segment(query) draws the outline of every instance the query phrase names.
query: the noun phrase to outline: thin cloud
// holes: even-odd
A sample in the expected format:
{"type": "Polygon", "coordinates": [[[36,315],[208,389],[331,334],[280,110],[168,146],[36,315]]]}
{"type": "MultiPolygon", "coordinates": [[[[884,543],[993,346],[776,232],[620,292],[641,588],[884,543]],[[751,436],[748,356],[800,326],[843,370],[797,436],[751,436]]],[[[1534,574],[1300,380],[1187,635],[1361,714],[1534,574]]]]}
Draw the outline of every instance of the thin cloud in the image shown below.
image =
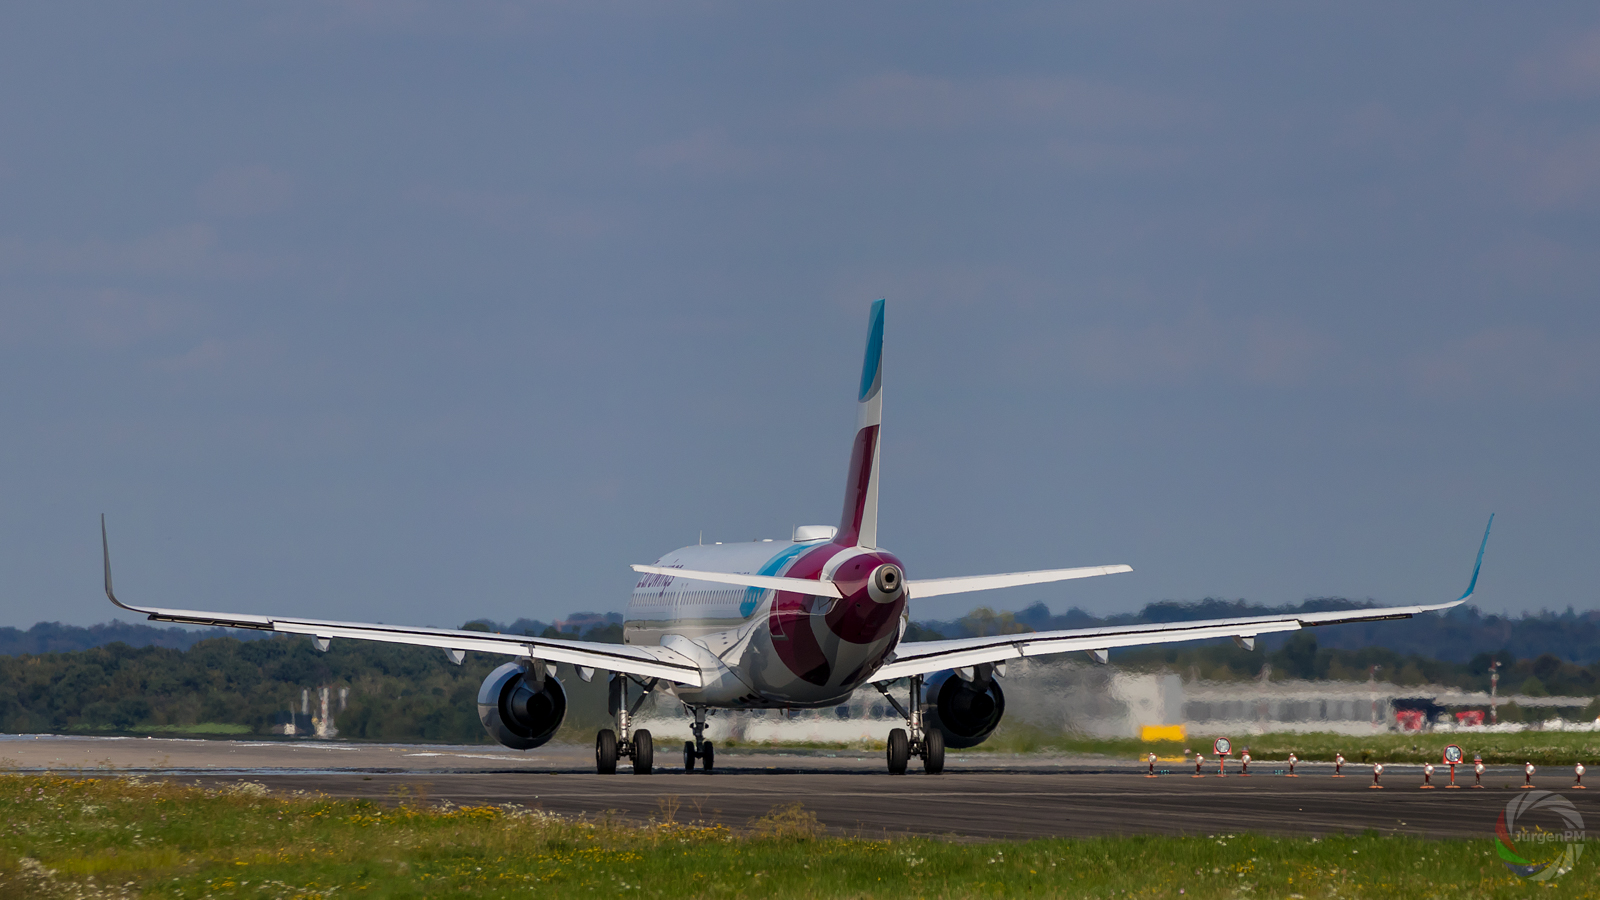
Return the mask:
{"type": "Polygon", "coordinates": [[[229,358],[229,346],[217,338],[207,338],[189,350],[179,355],[161,358],[152,362],[152,368],[168,372],[181,372],[220,368],[229,358]]]}
{"type": "Polygon", "coordinates": [[[85,346],[100,349],[122,348],[194,330],[210,319],[212,314],[200,303],[165,293],[147,293],[121,288],[79,290],[57,288],[44,290],[11,292],[0,304],[0,344],[28,344],[52,346],[85,346]]]}
{"type": "Polygon", "coordinates": [[[1266,386],[1299,386],[1324,373],[1340,351],[1336,340],[1304,324],[1290,319],[1259,317],[1221,320],[1202,310],[1185,317],[1134,326],[1105,324],[1065,337],[1058,345],[1060,355],[1080,377],[1107,384],[1181,385],[1216,380],[1266,386]]]}
{"type": "Polygon", "coordinates": [[[734,145],[723,128],[707,128],[684,137],[652,146],[640,151],[639,158],[646,166],[657,169],[687,171],[699,174],[722,175],[743,175],[752,173],[760,167],[760,161],[754,151],[734,145]]]}
{"type": "Polygon", "coordinates": [[[1417,395],[1447,398],[1468,398],[1487,394],[1509,394],[1539,399],[1590,394],[1600,387],[1600,335],[1580,333],[1558,336],[1542,328],[1512,325],[1485,329],[1453,340],[1409,359],[1403,368],[1410,387],[1417,395]]]}
{"type": "Polygon", "coordinates": [[[283,268],[283,264],[257,255],[222,250],[214,228],[204,224],[194,224],[164,230],[120,241],[94,238],[76,242],[57,241],[0,240],[0,271],[64,274],[121,274],[214,277],[247,277],[260,275],[283,268]]]}
{"type": "Polygon", "coordinates": [[[1107,83],[1075,78],[987,77],[963,80],[892,71],[855,82],[821,103],[802,118],[808,124],[857,129],[954,131],[991,125],[1030,126],[1065,126],[1080,132],[1150,131],[1194,120],[1198,114],[1194,107],[1107,83]]]}
{"type": "Polygon", "coordinates": [[[527,3],[508,0],[327,0],[313,3],[284,4],[272,10],[269,25],[270,31],[282,34],[317,37],[354,33],[401,34],[431,38],[447,35],[461,35],[504,38],[526,33],[540,22],[542,11],[562,8],[560,3],[527,3]]]}
{"type": "Polygon", "coordinates": [[[618,228],[625,217],[620,211],[594,203],[581,203],[544,199],[525,193],[438,187],[433,185],[416,185],[405,192],[405,199],[415,205],[444,212],[472,223],[508,230],[531,228],[549,236],[594,239],[618,228]]]}
{"type": "Polygon", "coordinates": [[[1067,169],[1089,173],[1146,173],[1172,169],[1186,158],[1185,151],[1175,146],[1163,146],[1155,147],[1126,142],[1113,142],[1089,139],[1060,139],[1049,142],[1050,157],[1067,169]]]}
{"type": "Polygon", "coordinates": [[[443,188],[430,185],[418,185],[406,191],[406,199],[413,203],[447,212],[479,223],[503,226],[528,221],[533,199],[526,194],[453,188],[443,188]]]}
{"type": "Polygon", "coordinates": [[[1595,29],[1562,38],[1548,51],[1523,61],[1518,72],[1518,85],[1527,94],[1535,97],[1552,98],[1571,96],[1593,96],[1600,93],[1600,29],[1595,29]]]}
{"type": "Polygon", "coordinates": [[[203,183],[197,192],[197,200],[202,211],[215,215],[231,217],[251,217],[279,211],[290,206],[294,196],[295,178],[288,173],[263,165],[234,165],[220,169],[203,183]]]}

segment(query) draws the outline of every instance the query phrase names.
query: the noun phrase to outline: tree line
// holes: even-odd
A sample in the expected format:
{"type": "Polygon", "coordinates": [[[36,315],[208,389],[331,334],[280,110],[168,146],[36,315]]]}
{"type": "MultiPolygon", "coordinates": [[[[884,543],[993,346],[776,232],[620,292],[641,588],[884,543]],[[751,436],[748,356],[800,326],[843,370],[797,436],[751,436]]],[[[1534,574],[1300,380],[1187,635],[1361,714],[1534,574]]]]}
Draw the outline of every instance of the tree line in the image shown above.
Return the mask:
{"type": "MultiPolygon", "coordinates": [[[[225,637],[202,640],[185,649],[115,643],[78,651],[0,657],[0,733],[271,733],[288,712],[300,712],[304,692],[324,687],[349,688],[343,710],[329,710],[342,738],[480,743],[488,741],[476,713],[476,692],[483,679],[507,658],[470,651],[458,667],[439,649],[335,639],[326,652],[317,651],[308,637],[278,635],[254,641],[225,637]]],[[[585,684],[563,665],[560,674],[570,694],[569,728],[587,727],[604,715],[604,673],[597,673],[593,683],[585,684]]],[[[620,635],[620,630],[606,625],[584,635],[597,640],[620,635]]]]}
{"type": "MultiPolygon", "coordinates": [[[[318,652],[307,637],[249,635],[249,639],[203,636],[182,646],[132,646],[122,640],[75,650],[0,655],[0,732],[177,733],[211,731],[268,734],[289,710],[299,711],[303,693],[324,686],[349,689],[343,709],[332,710],[342,738],[480,743],[488,740],[477,720],[475,700],[479,683],[506,658],[470,652],[459,667],[435,649],[336,639],[328,651],[318,652]]],[[[1345,625],[1300,632],[1247,651],[1230,643],[1154,646],[1113,651],[1113,664],[1140,669],[1166,669],[1188,678],[1224,681],[1300,678],[1443,685],[1468,690],[1488,690],[1491,661],[1500,661],[1500,693],[1591,697],[1600,692],[1600,638],[1585,645],[1593,613],[1494,618],[1471,609],[1384,624],[1366,646],[1342,646],[1362,638],[1345,625]],[[1480,644],[1467,654],[1456,639],[1439,641],[1451,654],[1408,651],[1416,637],[1405,628],[1436,635],[1467,635],[1480,644]],[[1567,629],[1563,641],[1543,645],[1531,637],[1554,625],[1567,629]]],[[[979,608],[958,620],[912,624],[907,640],[1117,624],[1135,617],[1094,618],[1077,609],[1056,617],[1040,604],[1016,614],[979,608]]],[[[580,737],[604,720],[604,672],[586,685],[564,665],[560,675],[570,694],[568,734],[580,737]]],[[[1281,610],[1209,600],[1200,604],[1150,604],[1139,615],[1145,621],[1265,614],[1281,610]]],[[[475,619],[465,629],[557,637],[581,636],[532,619],[505,624],[475,619]]],[[[586,639],[621,642],[619,615],[571,616],[587,624],[586,639]]],[[[57,643],[131,633],[57,626],[45,631],[57,643]]],[[[162,633],[174,630],[122,625],[162,633]]]]}

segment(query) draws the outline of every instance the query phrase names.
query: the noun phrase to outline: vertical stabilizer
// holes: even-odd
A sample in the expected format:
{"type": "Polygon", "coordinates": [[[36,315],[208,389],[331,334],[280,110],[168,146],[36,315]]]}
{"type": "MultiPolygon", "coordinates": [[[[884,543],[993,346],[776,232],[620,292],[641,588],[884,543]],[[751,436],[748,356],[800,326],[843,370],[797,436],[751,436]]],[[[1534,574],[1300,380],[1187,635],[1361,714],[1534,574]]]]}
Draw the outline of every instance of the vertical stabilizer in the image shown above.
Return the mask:
{"type": "Polygon", "coordinates": [[[851,457],[843,512],[837,542],[865,547],[877,547],[879,459],[882,393],[882,350],[885,301],[880,298],[871,305],[869,327],[858,401],[858,422],[851,457]]]}

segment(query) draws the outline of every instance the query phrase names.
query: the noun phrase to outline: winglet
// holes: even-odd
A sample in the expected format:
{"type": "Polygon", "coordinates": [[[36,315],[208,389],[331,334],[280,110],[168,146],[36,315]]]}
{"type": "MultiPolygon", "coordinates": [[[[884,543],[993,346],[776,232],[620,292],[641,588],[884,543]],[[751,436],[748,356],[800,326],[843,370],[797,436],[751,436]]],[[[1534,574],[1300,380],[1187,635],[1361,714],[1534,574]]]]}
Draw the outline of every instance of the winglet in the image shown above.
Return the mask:
{"type": "Polygon", "coordinates": [[[1481,566],[1494,516],[1491,512],[1477,557],[1469,586],[1466,591],[1456,602],[1458,604],[1468,599],[1473,595],[1481,566]]]}
{"type": "Polygon", "coordinates": [[[114,595],[105,520],[105,516],[102,512],[102,537],[104,568],[105,586],[106,595],[111,602],[121,608],[131,612],[144,613],[148,611],[129,606],[123,603],[114,595]]]}

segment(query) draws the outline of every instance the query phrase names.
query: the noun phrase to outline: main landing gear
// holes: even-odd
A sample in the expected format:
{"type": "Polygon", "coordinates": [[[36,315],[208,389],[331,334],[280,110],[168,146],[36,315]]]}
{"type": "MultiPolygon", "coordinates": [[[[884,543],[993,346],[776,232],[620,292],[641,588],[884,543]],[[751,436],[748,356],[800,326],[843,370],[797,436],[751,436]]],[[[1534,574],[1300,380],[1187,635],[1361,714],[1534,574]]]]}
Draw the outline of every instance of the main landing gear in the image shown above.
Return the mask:
{"type": "Polygon", "coordinates": [[[693,772],[696,759],[702,760],[702,769],[708,772],[713,770],[715,760],[713,743],[704,739],[708,709],[704,706],[692,707],[694,718],[692,728],[694,735],[694,741],[684,743],[684,772],[693,772]]]}
{"type": "Polygon", "coordinates": [[[596,741],[596,763],[599,774],[615,774],[619,758],[631,758],[634,773],[647,775],[653,772],[653,739],[648,729],[639,729],[630,735],[630,720],[659,681],[655,679],[640,683],[641,693],[630,707],[627,701],[628,683],[635,680],[632,676],[612,675],[609,684],[609,711],[617,720],[617,730],[603,729],[598,733],[596,741]]]}
{"type": "Polygon", "coordinates": [[[886,753],[888,770],[891,775],[902,775],[906,773],[910,759],[914,756],[921,758],[925,774],[941,774],[944,767],[944,736],[940,729],[926,727],[923,719],[924,705],[922,699],[923,676],[917,675],[909,679],[909,709],[901,706],[883,683],[873,683],[895,710],[905,718],[907,728],[894,728],[889,733],[886,753]]]}

